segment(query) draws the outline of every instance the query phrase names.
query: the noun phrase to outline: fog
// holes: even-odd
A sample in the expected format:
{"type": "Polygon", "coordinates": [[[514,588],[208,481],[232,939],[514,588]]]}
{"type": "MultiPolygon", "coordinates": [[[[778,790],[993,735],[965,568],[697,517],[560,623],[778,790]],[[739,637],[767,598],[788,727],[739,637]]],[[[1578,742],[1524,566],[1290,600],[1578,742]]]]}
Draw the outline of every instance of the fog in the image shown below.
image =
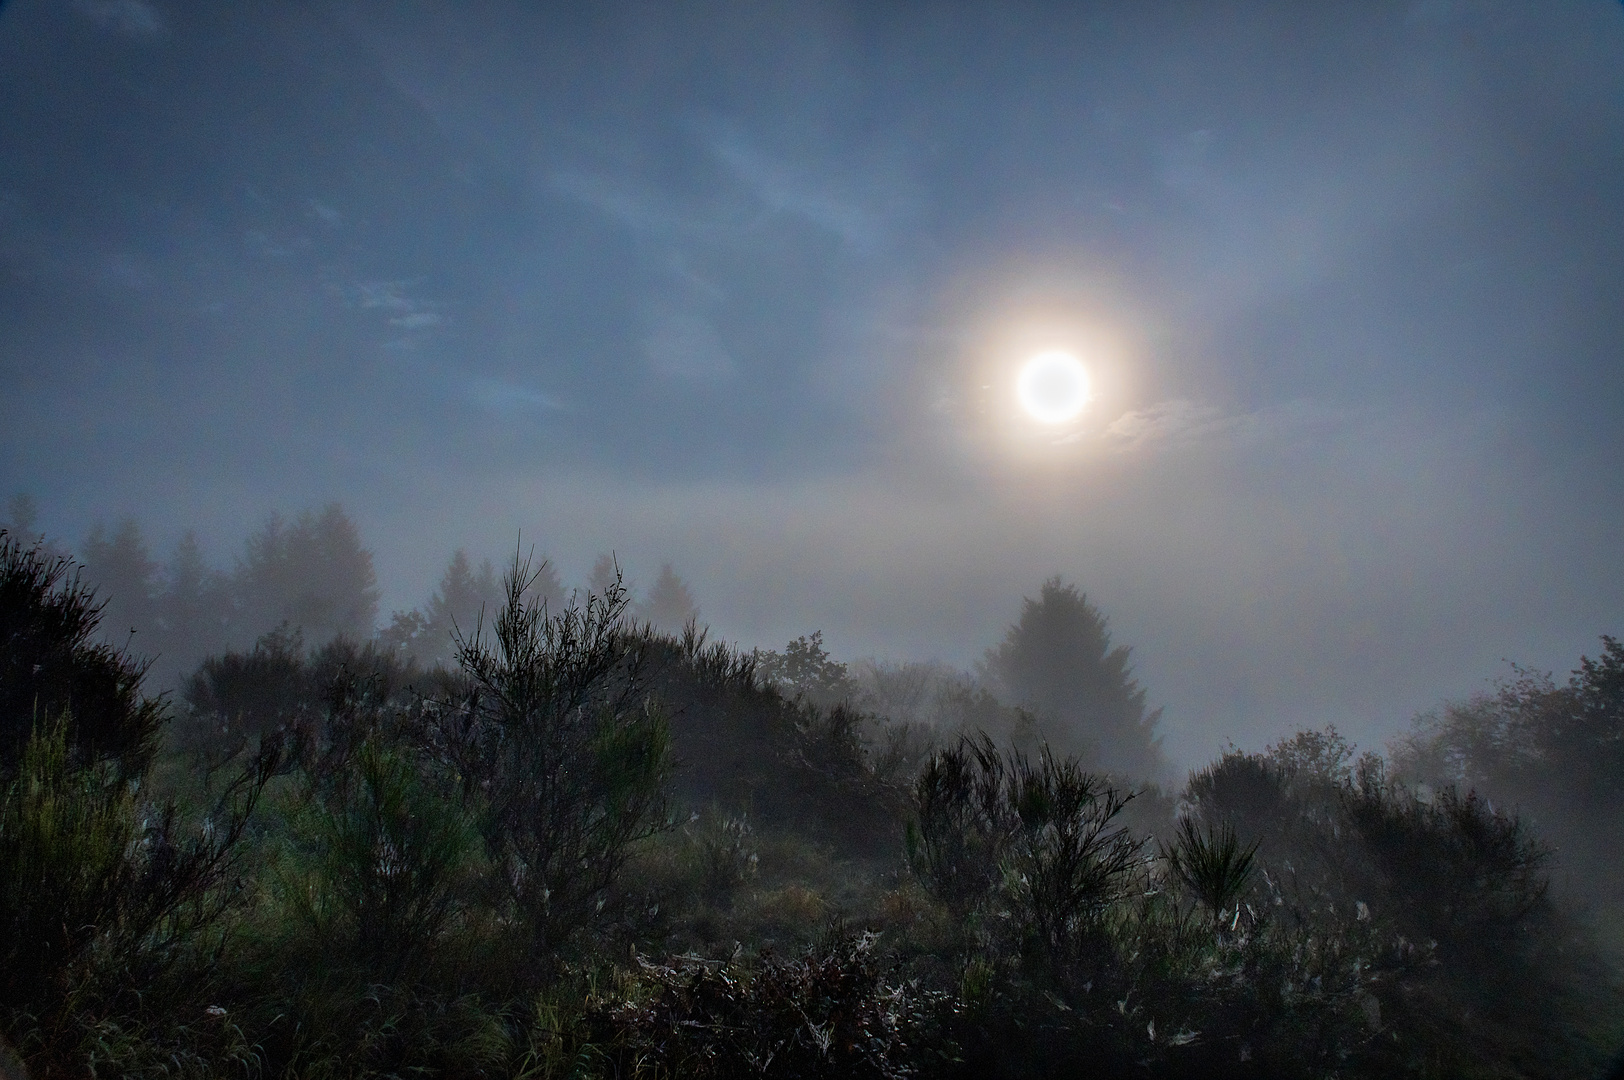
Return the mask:
{"type": "Polygon", "coordinates": [[[1486,688],[1508,659],[1561,674],[1619,624],[1624,251],[1624,13],[1613,3],[1416,2],[1351,5],[945,5],[908,11],[819,3],[537,10],[522,4],[185,5],[147,0],[14,0],[0,11],[0,488],[33,495],[41,531],[77,553],[96,523],[136,519],[160,561],[193,529],[208,563],[227,571],[268,516],[341,503],[375,558],[378,622],[425,603],[454,549],[497,561],[532,543],[573,587],[611,550],[641,588],[672,563],[716,638],[769,649],[818,629],[835,657],[975,664],[1054,573],[1086,592],[1132,657],[1177,768],[1332,722],[1362,746],[1379,746],[1421,711],[1486,688]],[[1030,351],[1056,343],[1080,351],[1096,375],[1096,400],[1061,439],[1013,415],[1013,372],[1030,351]]]}

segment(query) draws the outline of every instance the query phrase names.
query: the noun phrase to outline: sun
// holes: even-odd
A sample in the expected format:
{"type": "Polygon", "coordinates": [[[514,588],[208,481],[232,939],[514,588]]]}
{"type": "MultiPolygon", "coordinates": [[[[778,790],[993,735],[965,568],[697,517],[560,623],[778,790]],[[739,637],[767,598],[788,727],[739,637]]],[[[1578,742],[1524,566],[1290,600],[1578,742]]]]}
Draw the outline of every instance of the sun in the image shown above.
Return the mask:
{"type": "Polygon", "coordinates": [[[1052,350],[1035,355],[1022,367],[1016,381],[1016,395],[1020,404],[1033,419],[1045,424],[1059,424],[1072,420],[1082,412],[1092,398],[1090,373],[1076,357],[1067,352],[1052,350]]]}

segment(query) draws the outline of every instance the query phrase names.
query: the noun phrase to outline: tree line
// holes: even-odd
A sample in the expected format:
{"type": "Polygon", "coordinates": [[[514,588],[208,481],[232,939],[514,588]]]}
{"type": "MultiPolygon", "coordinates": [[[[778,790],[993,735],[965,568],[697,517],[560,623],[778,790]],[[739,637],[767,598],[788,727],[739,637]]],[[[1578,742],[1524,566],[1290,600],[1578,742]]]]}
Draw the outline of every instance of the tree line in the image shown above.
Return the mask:
{"type": "MultiPolygon", "coordinates": [[[[433,593],[420,607],[396,612],[379,628],[379,589],[372,551],[364,544],[359,527],[337,502],[287,517],[274,512],[247,537],[229,570],[209,562],[194,531],[186,531],[165,560],[156,558],[138,522],[128,517],[111,526],[97,522],[75,551],[36,532],[37,512],[30,497],[14,496],[0,525],[16,537],[34,538],[55,554],[74,554],[103,604],[101,630],[106,638],[154,659],[154,677],[169,687],[207,656],[250,648],[262,635],[281,628],[315,647],[339,637],[359,642],[373,639],[426,667],[453,661],[452,635],[457,627],[472,628],[483,613],[493,617],[502,599],[496,570],[487,558],[476,563],[461,549],[454,553],[433,593]]],[[[632,617],[677,630],[701,614],[688,586],[667,561],[642,598],[630,603],[632,617]]],[[[536,597],[560,611],[567,591],[552,565],[542,565],[533,588],[536,597]]],[[[602,555],[593,568],[586,587],[599,593],[620,571],[613,555],[602,555]]]]}

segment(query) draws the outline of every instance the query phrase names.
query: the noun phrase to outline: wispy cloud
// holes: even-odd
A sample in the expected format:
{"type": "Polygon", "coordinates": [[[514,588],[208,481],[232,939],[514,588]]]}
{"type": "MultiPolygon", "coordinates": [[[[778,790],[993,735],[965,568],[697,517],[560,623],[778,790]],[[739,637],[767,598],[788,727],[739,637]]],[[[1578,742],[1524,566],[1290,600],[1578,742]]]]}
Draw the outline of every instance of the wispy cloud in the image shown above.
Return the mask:
{"type": "Polygon", "coordinates": [[[539,411],[557,411],[564,408],[563,404],[551,396],[526,386],[493,378],[482,377],[473,379],[468,385],[467,392],[472,401],[487,412],[500,417],[509,418],[539,411]]]}
{"type": "Polygon", "coordinates": [[[812,178],[786,164],[754,151],[733,140],[719,139],[713,145],[713,151],[734,176],[748,187],[759,201],[771,211],[796,215],[839,236],[845,243],[858,248],[873,248],[884,239],[883,231],[877,218],[862,207],[839,197],[812,178]]]}
{"type": "Polygon", "coordinates": [[[343,218],[341,212],[332,206],[313,198],[307,201],[311,212],[325,224],[331,227],[341,226],[343,218]]]}
{"type": "Polygon", "coordinates": [[[1104,429],[1100,438],[1112,451],[1125,452],[1184,446],[1255,441],[1310,429],[1334,427],[1358,420],[1358,414],[1344,410],[1330,409],[1308,401],[1294,401],[1250,412],[1231,413],[1211,404],[1185,399],[1172,399],[1121,415],[1104,429]]]}
{"type": "Polygon", "coordinates": [[[74,7],[80,14],[108,30],[133,39],[153,39],[163,36],[167,29],[165,21],[157,9],[145,0],[75,0],[74,7]]]}
{"type": "Polygon", "coordinates": [[[671,200],[623,179],[605,174],[578,170],[559,170],[550,176],[553,191],[585,204],[619,221],[636,232],[651,233],[690,233],[708,231],[716,224],[713,217],[682,210],[671,200]]]}
{"type": "Polygon", "coordinates": [[[1247,422],[1248,417],[1226,416],[1217,407],[1185,399],[1173,399],[1152,405],[1145,409],[1127,412],[1107,426],[1103,434],[1104,440],[1118,450],[1127,451],[1154,446],[1202,441],[1231,434],[1247,422]]]}
{"type": "Polygon", "coordinates": [[[417,283],[410,281],[373,281],[355,283],[347,290],[347,298],[356,306],[366,309],[382,308],[390,311],[413,312],[419,307],[418,302],[406,296],[406,290],[417,283]]]}
{"type": "Polygon", "coordinates": [[[439,325],[444,322],[444,317],[437,313],[419,311],[389,319],[391,325],[409,330],[418,329],[423,329],[439,325]]]}
{"type": "Polygon", "coordinates": [[[653,370],[661,374],[688,379],[715,379],[735,375],[738,370],[738,363],[728,351],[711,323],[696,315],[677,315],[662,319],[644,342],[645,354],[653,370]]]}
{"type": "Polygon", "coordinates": [[[635,177],[588,169],[562,169],[552,172],[548,181],[555,192],[590,206],[640,233],[672,235],[703,235],[713,238],[722,230],[742,230],[765,212],[794,216],[834,235],[853,249],[870,250],[884,243],[885,231],[879,216],[860,204],[837,194],[825,183],[790,164],[754,150],[731,136],[708,137],[708,150],[739,186],[730,193],[697,199],[675,199],[635,177]]]}

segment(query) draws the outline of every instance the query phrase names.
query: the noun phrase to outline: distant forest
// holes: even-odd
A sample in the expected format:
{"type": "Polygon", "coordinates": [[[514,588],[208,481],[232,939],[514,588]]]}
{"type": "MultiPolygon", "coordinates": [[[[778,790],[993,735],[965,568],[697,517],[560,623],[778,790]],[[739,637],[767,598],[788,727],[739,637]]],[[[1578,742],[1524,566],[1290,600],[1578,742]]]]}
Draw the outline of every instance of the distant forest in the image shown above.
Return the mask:
{"type": "Polygon", "coordinates": [[[975,668],[835,659],[815,631],[775,649],[745,650],[708,640],[694,595],[670,565],[636,598],[610,555],[575,589],[523,549],[499,567],[457,551],[423,604],[380,620],[372,555],[339,505],[266,520],[226,571],[210,565],[191,535],[160,563],[133,522],[95,528],[74,551],[39,534],[31,503],[13,499],[0,538],[0,1076],[957,1077],[1582,1077],[1598,1075],[1624,1040],[1624,645],[1608,636],[1564,678],[1516,668],[1491,694],[1438,706],[1382,752],[1354,748],[1333,729],[1301,732],[1259,752],[1236,749],[1180,780],[1160,753],[1157,713],[1103,612],[1061,577],[1040,582],[975,668]]]}
{"type": "MultiPolygon", "coordinates": [[[[73,555],[103,603],[102,632],[109,640],[155,660],[152,676],[167,687],[206,657],[249,648],[262,636],[277,630],[297,634],[302,642],[319,646],[339,636],[358,643],[375,639],[380,647],[425,666],[451,662],[453,629],[473,629],[483,611],[493,616],[502,598],[497,573],[488,558],[475,564],[463,550],[454,553],[435,592],[417,609],[393,612],[379,632],[379,594],[372,553],[364,544],[358,528],[337,503],[303,511],[291,519],[273,513],[245,541],[228,570],[208,561],[194,532],[186,532],[165,560],[155,555],[135,519],[96,524],[76,548],[35,532],[37,513],[31,497],[13,496],[0,525],[16,537],[36,539],[53,553],[73,555]]],[[[700,613],[686,585],[666,563],[642,600],[629,608],[636,619],[679,630],[700,613]]],[[[554,568],[539,568],[532,595],[561,611],[567,593],[554,568]]],[[[612,554],[600,558],[583,586],[601,592],[619,570],[612,554]]]]}

